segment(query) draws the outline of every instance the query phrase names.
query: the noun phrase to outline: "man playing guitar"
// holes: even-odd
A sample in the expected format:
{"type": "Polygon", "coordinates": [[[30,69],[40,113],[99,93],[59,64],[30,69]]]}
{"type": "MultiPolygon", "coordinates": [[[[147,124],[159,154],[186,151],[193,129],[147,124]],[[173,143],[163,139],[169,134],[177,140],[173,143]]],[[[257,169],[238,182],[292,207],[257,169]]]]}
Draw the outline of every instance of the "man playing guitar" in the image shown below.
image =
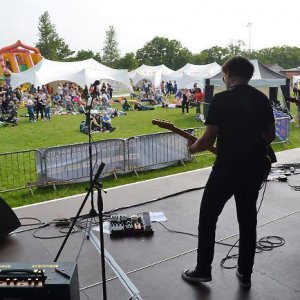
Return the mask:
{"type": "Polygon", "coordinates": [[[265,175],[268,163],[267,158],[267,148],[275,138],[274,116],[269,99],[262,93],[248,84],[254,72],[254,67],[248,60],[239,56],[230,59],[222,66],[223,78],[227,90],[215,95],[211,103],[205,124],[206,128],[204,134],[198,139],[191,138],[188,144],[189,150],[192,153],[208,150],[216,153],[216,160],[204,191],[199,216],[197,262],[195,269],[183,270],[182,275],[183,279],[189,282],[204,282],[211,281],[211,266],[214,254],[215,234],[217,220],[226,202],[234,195],[236,204],[240,235],[239,248],[238,269],[236,274],[241,286],[245,288],[251,288],[251,275],[255,257],[257,216],[256,203],[259,191],[265,175]],[[217,140],[216,148],[213,147],[217,140]]]}

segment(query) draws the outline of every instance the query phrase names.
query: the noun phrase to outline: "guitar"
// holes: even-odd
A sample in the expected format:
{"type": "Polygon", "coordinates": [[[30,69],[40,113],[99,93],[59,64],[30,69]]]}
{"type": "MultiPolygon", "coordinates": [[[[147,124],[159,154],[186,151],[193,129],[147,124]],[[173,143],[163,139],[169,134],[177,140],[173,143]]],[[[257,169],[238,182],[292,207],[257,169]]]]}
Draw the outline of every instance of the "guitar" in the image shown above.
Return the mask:
{"type": "MultiPolygon", "coordinates": [[[[161,128],[167,129],[193,142],[196,142],[197,138],[194,136],[176,127],[171,123],[167,120],[152,119],[152,124],[160,127],[161,128]]],[[[269,159],[271,164],[277,162],[277,159],[275,154],[271,146],[270,146],[268,147],[267,148],[267,156],[269,159]]],[[[214,147],[212,147],[212,148],[208,150],[216,155],[216,148],[214,147]]]]}
{"type": "Polygon", "coordinates": [[[187,139],[188,140],[190,140],[194,142],[198,139],[196,137],[176,127],[171,123],[167,120],[152,119],[152,124],[157,126],[161,128],[167,129],[187,139]]]}
{"type": "Polygon", "coordinates": [[[299,102],[300,100],[293,97],[289,97],[288,96],[287,101],[294,103],[299,104],[299,102]]]}
{"type": "MultiPolygon", "coordinates": [[[[175,133],[176,133],[186,139],[193,142],[193,143],[196,142],[197,138],[194,136],[185,131],[182,130],[176,127],[171,123],[167,120],[152,119],[152,124],[157,126],[161,128],[167,129],[175,133]]],[[[216,149],[217,148],[213,147],[212,148],[207,151],[209,151],[215,154],[216,154],[216,149]]]]}

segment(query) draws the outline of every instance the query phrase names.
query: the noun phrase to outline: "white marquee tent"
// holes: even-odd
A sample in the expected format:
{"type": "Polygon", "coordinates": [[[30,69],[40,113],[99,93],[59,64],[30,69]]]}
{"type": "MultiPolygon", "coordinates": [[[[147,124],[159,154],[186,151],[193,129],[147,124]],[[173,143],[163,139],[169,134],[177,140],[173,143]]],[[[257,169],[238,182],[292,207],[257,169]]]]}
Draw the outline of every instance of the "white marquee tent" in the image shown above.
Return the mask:
{"type": "Polygon", "coordinates": [[[127,70],[119,70],[113,69],[101,64],[93,59],[88,59],[83,61],[73,62],[60,62],[43,59],[40,62],[31,68],[23,72],[11,74],[11,85],[13,89],[25,83],[29,83],[33,84],[37,87],[45,84],[57,81],[69,81],[74,82],[83,87],[85,84],[90,85],[96,80],[103,80],[111,82],[116,82],[131,91],[132,89],[129,78],[129,74],[127,70]]]}
{"type": "Polygon", "coordinates": [[[134,70],[129,73],[129,76],[134,86],[141,87],[143,79],[144,80],[150,81],[154,86],[159,86],[161,82],[162,78],[163,75],[168,74],[174,72],[172,69],[170,69],[164,65],[152,66],[145,65],[143,64],[138,68],[134,70]]]}
{"type": "Polygon", "coordinates": [[[215,62],[214,63],[203,65],[196,65],[188,63],[185,66],[178,70],[168,74],[162,76],[162,80],[167,81],[172,81],[176,80],[178,88],[192,88],[196,82],[199,88],[204,88],[205,83],[205,79],[212,77],[219,73],[221,69],[221,66],[215,62]]]}

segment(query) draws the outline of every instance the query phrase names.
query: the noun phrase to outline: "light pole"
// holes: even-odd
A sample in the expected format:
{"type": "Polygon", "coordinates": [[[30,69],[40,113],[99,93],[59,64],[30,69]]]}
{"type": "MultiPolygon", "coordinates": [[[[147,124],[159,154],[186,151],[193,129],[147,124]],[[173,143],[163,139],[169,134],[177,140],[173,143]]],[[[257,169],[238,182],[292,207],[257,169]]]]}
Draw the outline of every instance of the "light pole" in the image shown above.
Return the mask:
{"type": "Polygon", "coordinates": [[[252,23],[250,22],[248,22],[246,26],[248,27],[248,47],[250,53],[251,50],[251,29],[252,23]]]}

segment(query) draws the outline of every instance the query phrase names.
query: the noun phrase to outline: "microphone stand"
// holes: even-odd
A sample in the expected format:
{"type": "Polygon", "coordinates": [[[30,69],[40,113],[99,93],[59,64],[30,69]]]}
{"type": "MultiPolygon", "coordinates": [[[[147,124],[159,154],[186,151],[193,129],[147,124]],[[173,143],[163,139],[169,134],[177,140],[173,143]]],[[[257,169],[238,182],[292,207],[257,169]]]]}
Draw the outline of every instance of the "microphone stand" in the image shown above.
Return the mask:
{"type": "Polygon", "coordinates": [[[102,286],[103,296],[103,300],[107,300],[106,278],[105,265],[105,256],[104,239],[103,220],[103,206],[102,189],[103,185],[101,184],[103,183],[98,181],[95,185],[95,187],[97,190],[98,197],[97,198],[97,202],[99,221],[100,238],[100,242],[101,250],[100,248],[101,254],[102,276],[102,280],[103,284],[102,286]]]}
{"type": "Polygon", "coordinates": [[[90,175],[90,185],[87,193],[75,217],[59,250],[53,262],[57,262],[64,247],[74,227],[89,196],[91,196],[91,208],[89,214],[90,221],[89,228],[87,232],[87,239],[89,239],[90,233],[92,226],[92,218],[98,215],[99,214],[99,227],[100,231],[101,253],[102,277],[103,286],[102,284],[103,300],[107,300],[106,278],[105,265],[104,241],[103,226],[103,208],[102,187],[102,183],[99,182],[99,177],[105,166],[105,165],[102,161],[95,176],[93,180],[92,154],[91,126],[91,112],[93,101],[96,97],[97,91],[97,87],[100,83],[97,79],[93,85],[94,88],[91,99],[89,97],[87,104],[88,110],[86,113],[86,120],[88,128],[89,157],[90,175]],[[97,202],[98,210],[98,214],[97,213],[94,207],[94,188],[96,188],[98,192],[98,198],[97,202]]]}
{"type": "Polygon", "coordinates": [[[101,248],[101,258],[102,276],[102,280],[103,284],[102,286],[103,300],[107,300],[106,278],[105,269],[105,260],[104,245],[103,222],[103,201],[101,192],[102,188],[102,183],[99,182],[99,177],[105,166],[106,165],[102,162],[98,169],[98,170],[95,176],[81,205],[75,217],[72,222],[72,223],[62,244],[53,262],[57,262],[64,247],[75,225],[88,198],[93,190],[95,186],[98,191],[98,198],[99,220],[100,234],[101,248]]]}
{"type": "MultiPolygon", "coordinates": [[[[94,87],[91,99],[89,96],[87,103],[88,111],[87,109],[86,116],[86,121],[88,128],[88,144],[89,162],[90,178],[89,182],[91,187],[91,185],[93,180],[93,175],[92,154],[92,149],[91,128],[91,111],[94,99],[96,98],[97,92],[97,87],[100,83],[100,82],[96,80],[93,85],[94,87]]],[[[94,192],[92,188],[90,196],[91,196],[91,208],[89,213],[90,221],[89,229],[86,234],[87,239],[89,239],[91,226],[92,224],[92,218],[98,215],[97,214],[97,213],[94,206],[94,192]]]]}

